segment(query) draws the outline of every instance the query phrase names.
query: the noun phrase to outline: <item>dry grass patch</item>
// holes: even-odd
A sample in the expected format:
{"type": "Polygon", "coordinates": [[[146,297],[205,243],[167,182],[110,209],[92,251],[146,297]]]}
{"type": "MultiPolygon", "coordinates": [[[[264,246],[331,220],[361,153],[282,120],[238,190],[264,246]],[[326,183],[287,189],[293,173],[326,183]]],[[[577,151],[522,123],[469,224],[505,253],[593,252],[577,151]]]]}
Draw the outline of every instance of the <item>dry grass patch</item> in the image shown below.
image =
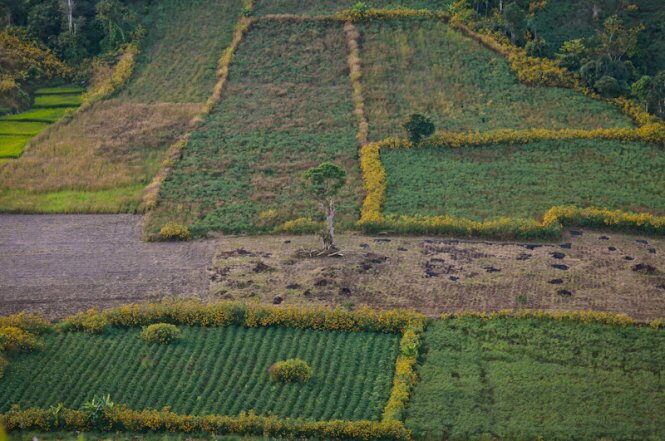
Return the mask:
{"type": "MultiPolygon", "coordinates": [[[[30,146],[21,158],[0,169],[0,192],[15,190],[34,192],[49,192],[65,190],[78,190],[93,191],[146,183],[157,170],[163,153],[173,139],[187,127],[189,121],[198,108],[198,104],[132,104],[110,101],[99,104],[87,111],[80,114],[73,120],[56,128],[30,146]]],[[[10,208],[2,205],[2,209],[10,208]]]]}
{"type": "Polygon", "coordinates": [[[210,272],[212,296],[227,299],[259,299],[264,302],[358,306],[364,304],[379,308],[411,307],[428,314],[466,310],[487,311],[515,308],[558,310],[595,310],[626,314],[643,319],[665,317],[665,240],[635,236],[583,231],[581,236],[567,234],[561,243],[539,244],[470,241],[430,238],[371,237],[343,235],[337,239],[343,258],[300,258],[297,250],[317,248],[319,241],[314,236],[248,237],[226,237],[219,247],[210,272]]]}

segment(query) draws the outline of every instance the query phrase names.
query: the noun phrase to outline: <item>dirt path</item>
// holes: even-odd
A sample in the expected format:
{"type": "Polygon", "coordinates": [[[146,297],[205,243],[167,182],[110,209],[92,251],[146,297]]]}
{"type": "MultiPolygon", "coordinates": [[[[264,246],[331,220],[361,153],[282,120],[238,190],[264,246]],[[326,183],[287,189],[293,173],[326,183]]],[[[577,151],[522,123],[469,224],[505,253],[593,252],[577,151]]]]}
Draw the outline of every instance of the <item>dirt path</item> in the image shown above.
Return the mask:
{"type": "Polygon", "coordinates": [[[210,264],[215,247],[215,241],[175,243],[144,243],[140,241],[140,216],[124,215],[63,215],[51,216],[1,215],[0,220],[0,315],[25,310],[40,312],[52,317],[95,306],[103,307],[145,299],[153,299],[171,295],[204,295],[210,285],[205,270],[210,264]]]}

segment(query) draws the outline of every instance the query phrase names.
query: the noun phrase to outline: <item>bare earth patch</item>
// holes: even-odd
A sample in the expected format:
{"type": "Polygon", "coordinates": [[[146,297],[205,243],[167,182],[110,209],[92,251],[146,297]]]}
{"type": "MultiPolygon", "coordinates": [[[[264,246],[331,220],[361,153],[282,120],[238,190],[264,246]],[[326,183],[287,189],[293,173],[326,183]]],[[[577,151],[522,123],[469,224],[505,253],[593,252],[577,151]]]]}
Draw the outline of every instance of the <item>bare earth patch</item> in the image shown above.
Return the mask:
{"type": "Polygon", "coordinates": [[[562,243],[544,244],[486,242],[436,238],[419,238],[342,236],[337,240],[344,257],[306,258],[298,250],[316,248],[320,243],[313,237],[223,237],[210,271],[211,295],[217,298],[246,300],[258,298],[264,302],[291,304],[312,304],[356,306],[367,305],[382,308],[409,307],[431,315],[462,310],[490,311],[511,308],[562,310],[596,310],[623,313],[642,319],[665,317],[665,240],[589,231],[583,231],[581,236],[567,234],[562,243]]]}
{"type": "Polygon", "coordinates": [[[53,318],[96,306],[104,307],[173,295],[204,295],[208,286],[205,270],[214,253],[214,242],[146,243],[140,241],[140,216],[122,215],[49,215],[41,216],[1,215],[0,220],[0,315],[26,310],[44,313],[53,318]]]}

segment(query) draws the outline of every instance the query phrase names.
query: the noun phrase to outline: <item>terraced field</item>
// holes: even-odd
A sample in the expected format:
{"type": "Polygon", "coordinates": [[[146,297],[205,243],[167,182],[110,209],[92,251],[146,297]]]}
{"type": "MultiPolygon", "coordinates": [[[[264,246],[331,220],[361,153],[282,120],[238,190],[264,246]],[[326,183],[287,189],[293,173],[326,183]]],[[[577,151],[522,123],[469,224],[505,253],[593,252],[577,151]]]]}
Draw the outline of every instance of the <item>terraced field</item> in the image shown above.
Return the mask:
{"type": "Polygon", "coordinates": [[[339,214],[343,222],[354,221],[362,197],[357,155],[356,128],[347,69],[347,47],[341,23],[287,21],[272,21],[255,23],[240,45],[231,65],[229,80],[220,103],[194,132],[179,161],[165,182],[161,192],[160,208],[153,213],[153,224],[158,227],[168,220],[176,220],[201,233],[211,229],[232,233],[271,230],[280,223],[300,217],[316,216],[318,209],[314,202],[303,196],[299,178],[303,171],[325,161],[332,161],[344,167],[349,175],[349,183],[342,193],[339,214]]]}
{"type": "Polygon", "coordinates": [[[60,119],[66,114],[76,109],[82,102],[82,94],[85,89],[78,87],[39,88],[35,93],[35,99],[32,109],[20,114],[4,116],[0,116],[0,158],[18,158],[21,154],[26,143],[33,137],[50,125],[60,119]]]}
{"type": "Polygon", "coordinates": [[[168,345],[152,345],[139,338],[140,329],[114,330],[103,335],[93,336],[82,333],[49,334],[43,337],[44,348],[32,353],[13,356],[0,384],[0,411],[7,411],[12,404],[47,407],[61,401],[66,406],[77,408],[94,395],[109,393],[115,402],[124,404],[134,409],[171,407],[174,412],[197,415],[211,414],[234,415],[253,409],[258,413],[314,420],[344,419],[349,420],[378,419],[389,396],[397,353],[399,336],[379,333],[347,333],[277,328],[229,328],[183,328],[182,340],[168,345]],[[298,356],[309,362],[313,369],[313,378],[305,384],[275,384],[269,378],[266,371],[274,362],[298,356]]]}
{"type": "Polygon", "coordinates": [[[415,389],[406,420],[416,439],[428,440],[543,439],[551,440],[646,439],[662,439],[665,434],[665,398],[663,378],[665,358],[665,332],[647,327],[618,327],[595,323],[586,324],[548,320],[507,318],[488,320],[466,318],[438,322],[431,325],[423,337],[428,351],[419,372],[420,380],[415,389]]]}
{"type": "Polygon", "coordinates": [[[591,206],[658,213],[665,213],[665,182],[662,171],[665,166],[665,155],[660,147],[648,144],[593,140],[543,141],[522,145],[504,145],[478,147],[382,150],[381,158],[388,177],[384,213],[394,215],[449,215],[480,220],[502,217],[539,218],[552,206],[563,205],[591,206]]]}
{"type": "Polygon", "coordinates": [[[362,42],[361,53],[364,75],[362,80],[371,138],[377,140],[390,136],[402,136],[402,124],[409,114],[416,112],[430,114],[438,130],[479,132],[501,128],[523,129],[538,128],[571,128],[590,129],[604,127],[633,127],[632,121],[613,106],[584,96],[572,90],[540,87],[529,87],[519,83],[505,58],[496,54],[440,21],[410,21],[371,22],[362,26],[362,42]]]}
{"type": "MultiPolygon", "coordinates": [[[[277,14],[322,15],[332,14],[339,10],[353,7],[358,2],[354,0],[322,0],[318,1],[302,0],[257,0],[255,3],[255,10],[257,15],[277,14]]],[[[420,9],[443,10],[453,1],[450,0],[370,0],[362,2],[373,8],[396,8],[398,7],[420,9]]]]}

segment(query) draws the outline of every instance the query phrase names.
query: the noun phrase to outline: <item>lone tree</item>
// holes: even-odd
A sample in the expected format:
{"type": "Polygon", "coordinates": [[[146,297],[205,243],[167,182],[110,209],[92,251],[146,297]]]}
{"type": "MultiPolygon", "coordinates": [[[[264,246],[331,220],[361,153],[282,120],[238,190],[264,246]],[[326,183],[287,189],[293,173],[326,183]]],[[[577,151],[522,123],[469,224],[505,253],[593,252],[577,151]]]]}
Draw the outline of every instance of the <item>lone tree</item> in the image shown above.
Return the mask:
{"type": "Polygon", "coordinates": [[[435,126],[429,117],[416,113],[410,116],[408,120],[404,123],[403,128],[407,131],[409,139],[413,144],[418,144],[422,138],[432,135],[435,130],[435,126]]]}
{"type": "Polygon", "coordinates": [[[303,175],[303,187],[307,193],[311,195],[319,204],[326,217],[326,228],[321,234],[325,251],[334,249],[334,227],[333,222],[336,211],[335,202],[335,198],[338,192],[344,185],[346,181],[346,172],[341,168],[331,163],[326,162],[308,170],[303,175]]]}

